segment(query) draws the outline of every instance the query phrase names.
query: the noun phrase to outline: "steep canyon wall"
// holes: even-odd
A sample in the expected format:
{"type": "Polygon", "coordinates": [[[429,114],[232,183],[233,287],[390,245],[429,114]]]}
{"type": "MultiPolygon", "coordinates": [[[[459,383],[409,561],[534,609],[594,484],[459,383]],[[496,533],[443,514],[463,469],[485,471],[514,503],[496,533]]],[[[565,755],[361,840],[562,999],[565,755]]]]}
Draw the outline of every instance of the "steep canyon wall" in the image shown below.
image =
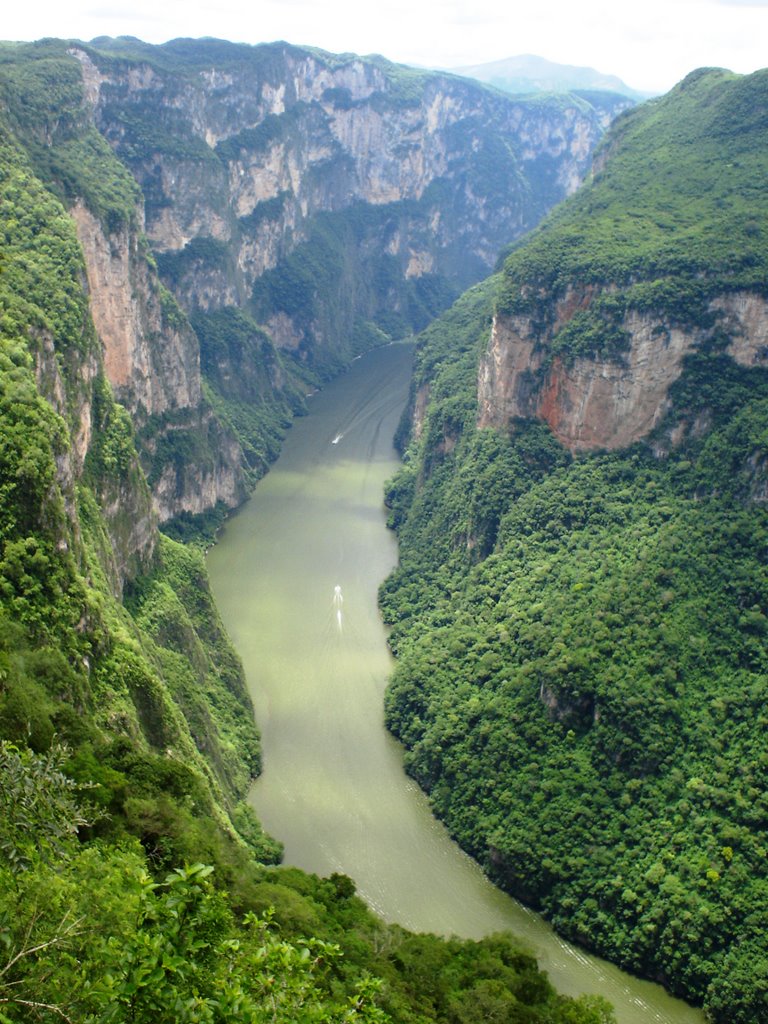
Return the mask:
{"type": "MultiPolygon", "coordinates": [[[[281,44],[247,47],[210,40],[178,40],[159,48],[124,38],[84,44],[50,41],[20,49],[2,81],[4,108],[39,177],[64,200],[74,221],[83,254],[89,308],[103,354],[103,372],[131,419],[159,521],[237,505],[274,456],[282,434],[307,391],[365,349],[418,330],[493,266],[502,247],[536,224],[550,207],[575,189],[605,128],[606,110],[575,96],[528,100],[508,97],[461,78],[395,66],[381,58],[338,56],[281,44]]],[[[83,414],[81,448],[90,426],[83,414]]]]}
{"type": "MultiPolygon", "coordinates": [[[[559,334],[570,322],[575,312],[587,309],[598,294],[612,289],[570,288],[563,297],[551,303],[550,327],[543,329],[532,317],[497,314],[478,371],[478,427],[506,428],[515,419],[538,418],[547,423],[558,440],[572,451],[625,448],[649,436],[671,410],[670,387],[682,375],[685,357],[709,344],[716,329],[728,338],[723,351],[741,367],[768,367],[768,304],[762,295],[739,291],[714,298],[705,307],[709,326],[680,325],[661,315],[628,310],[620,322],[626,339],[622,352],[608,355],[552,355],[559,334]]],[[[677,443],[696,425],[683,423],[657,443],[665,447],[677,443]]]]}

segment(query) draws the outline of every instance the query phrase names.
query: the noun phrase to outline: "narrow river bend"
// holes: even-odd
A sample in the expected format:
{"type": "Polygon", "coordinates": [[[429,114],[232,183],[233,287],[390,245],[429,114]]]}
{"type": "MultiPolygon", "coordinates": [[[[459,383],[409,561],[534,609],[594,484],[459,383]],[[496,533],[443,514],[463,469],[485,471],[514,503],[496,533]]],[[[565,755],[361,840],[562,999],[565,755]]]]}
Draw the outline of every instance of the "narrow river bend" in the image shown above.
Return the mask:
{"type": "Polygon", "coordinates": [[[431,814],[425,796],[403,773],[401,749],[383,727],[383,693],[392,665],[376,603],[377,587],[397,561],[396,539],[386,530],[382,498],[383,484],[398,466],[391,440],[407,396],[412,350],[400,344],[370,353],[310,401],[310,413],[293,425],[280,458],[243,509],[228,523],[208,562],[213,591],[225,623],[243,660],[262,735],[265,772],[253,788],[252,801],[267,830],[285,844],[285,862],[322,875],[337,871],[353,877],[360,895],[386,919],[413,929],[474,938],[505,929],[525,938],[556,987],[565,994],[601,993],[615,1005],[619,1024],[702,1024],[704,1016],[666,993],[564,943],[545,922],[491,885],[431,814]]]}

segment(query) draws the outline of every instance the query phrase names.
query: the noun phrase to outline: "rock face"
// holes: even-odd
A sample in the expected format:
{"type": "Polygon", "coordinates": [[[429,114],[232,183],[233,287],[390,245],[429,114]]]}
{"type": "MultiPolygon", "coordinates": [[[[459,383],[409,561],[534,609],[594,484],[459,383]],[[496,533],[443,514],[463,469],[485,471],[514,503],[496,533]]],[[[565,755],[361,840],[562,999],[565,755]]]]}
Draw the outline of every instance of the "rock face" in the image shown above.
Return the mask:
{"type": "Polygon", "coordinates": [[[239,444],[221,425],[211,410],[201,410],[192,425],[197,436],[202,436],[207,442],[210,457],[203,463],[182,459],[164,461],[158,472],[151,477],[153,496],[162,522],[183,513],[199,515],[214,508],[219,502],[233,509],[246,497],[241,465],[242,455],[239,444]]]}
{"type": "Polygon", "coordinates": [[[152,276],[141,247],[140,232],[126,225],[108,236],[99,220],[80,202],[71,209],[86,262],[91,312],[104,352],[104,367],[117,397],[140,426],[149,416],[157,416],[170,411],[196,408],[201,400],[201,386],[198,341],[187,324],[171,323],[163,310],[157,282],[152,276]]]}
{"type": "Polygon", "coordinates": [[[385,61],[334,56],[280,44],[251,48],[207,41],[181,41],[126,54],[119,40],[71,50],[80,62],[87,100],[96,125],[137,179],[146,200],[146,233],[159,257],[161,273],[187,312],[250,305],[277,344],[317,363],[346,357],[371,343],[370,325],[392,337],[419,328],[463,289],[489,272],[502,247],[538,222],[544,212],[580,184],[605,125],[606,113],[575,97],[536,103],[502,96],[461,78],[397,67],[385,61]]]}
{"type": "MultiPolygon", "coordinates": [[[[83,203],[76,203],[71,212],[85,259],[91,315],[103,349],[104,369],[117,399],[128,409],[139,437],[156,510],[161,523],[182,513],[199,514],[221,503],[234,508],[245,496],[241,450],[235,438],[223,427],[203,398],[199,346],[195,333],[169,296],[164,302],[163,289],[151,268],[138,224],[125,224],[110,234],[83,203]],[[194,460],[183,457],[195,453],[194,460]]],[[[112,494],[106,506],[126,507],[126,493],[112,494]]]]}
{"type": "MultiPolygon", "coordinates": [[[[576,312],[588,308],[600,291],[592,287],[570,290],[552,306],[551,327],[542,331],[539,324],[527,316],[498,316],[494,320],[489,345],[480,362],[478,377],[478,426],[504,427],[517,418],[538,418],[546,422],[560,441],[571,450],[613,449],[626,447],[648,436],[669,410],[668,390],[683,371],[683,359],[712,337],[712,328],[680,328],[659,317],[628,310],[620,324],[629,341],[624,352],[609,357],[579,356],[569,359],[551,354],[551,345],[576,312]]],[[[715,324],[730,338],[726,351],[738,364],[749,367],[768,365],[768,302],[758,294],[735,292],[712,300],[708,312],[716,315],[715,324]]]]}
{"type": "MultiPolygon", "coordinates": [[[[76,486],[86,473],[87,460],[98,449],[104,409],[97,396],[99,379],[104,372],[104,363],[96,346],[91,345],[76,354],[58,349],[55,338],[45,331],[35,339],[35,377],[38,390],[68,426],[69,446],[56,455],[57,481],[64,504],[72,545],[77,552],[81,543],[76,486]]],[[[113,595],[120,597],[126,582],[149,568],[154,555],[157,539],[157,517],[149,490],[134,453],[119,475],[103,471],[89,474],[99,504],[107,537],[99,552],[113,595]]]]}

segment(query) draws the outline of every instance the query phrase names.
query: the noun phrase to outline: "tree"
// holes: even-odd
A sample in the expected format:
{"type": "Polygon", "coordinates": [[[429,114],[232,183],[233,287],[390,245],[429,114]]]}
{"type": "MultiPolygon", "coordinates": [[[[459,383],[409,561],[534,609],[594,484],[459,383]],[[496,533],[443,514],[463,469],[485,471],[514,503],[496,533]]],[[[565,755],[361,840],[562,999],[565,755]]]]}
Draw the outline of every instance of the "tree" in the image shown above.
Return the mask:
{"type": "Polygon", "coordinates": [[[61,747],[55,747],[41,755],[22,749],[0,739],[0,776],[4,780],[0,792],[0,848],[9,868],[15,873],[28,869],[35,857],[53,854],[63,857],[67,843],[87,821],[76,795],[86,787],[66,777],[62,769],[66,753],[61,747]]]}

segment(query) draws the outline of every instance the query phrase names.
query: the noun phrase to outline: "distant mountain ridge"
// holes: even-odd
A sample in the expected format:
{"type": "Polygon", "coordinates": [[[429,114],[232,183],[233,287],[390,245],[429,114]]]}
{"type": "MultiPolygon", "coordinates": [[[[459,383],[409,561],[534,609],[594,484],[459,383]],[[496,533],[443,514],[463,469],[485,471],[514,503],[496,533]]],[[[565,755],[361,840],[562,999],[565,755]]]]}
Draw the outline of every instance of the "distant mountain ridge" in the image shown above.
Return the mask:
{"type": "Polygon", "coordinates": [[[483,64],[451,68],[454,73],[472,78],[511,94],[520,94],[540,92],[566,92],[584,89],[594,89],[618,93],[638,101],[648,98],[650,94],[634,90],[616,76],[602,73],[592,68],[560,64],[535,55],[523,54],[483,64]]]}

